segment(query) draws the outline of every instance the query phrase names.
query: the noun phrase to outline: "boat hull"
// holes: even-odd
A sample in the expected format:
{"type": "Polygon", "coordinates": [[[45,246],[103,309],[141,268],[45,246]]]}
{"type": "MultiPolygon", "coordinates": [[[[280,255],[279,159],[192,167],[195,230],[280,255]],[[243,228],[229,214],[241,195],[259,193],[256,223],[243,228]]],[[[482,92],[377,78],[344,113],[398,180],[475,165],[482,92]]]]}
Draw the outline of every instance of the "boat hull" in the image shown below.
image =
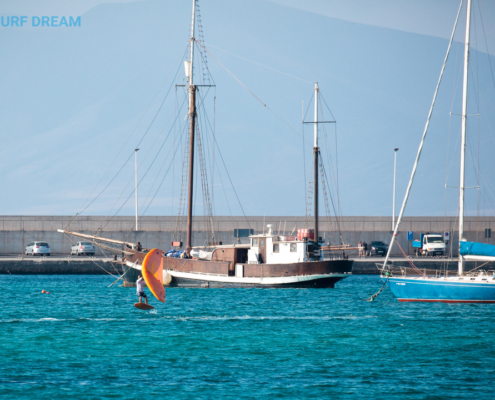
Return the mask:
{"type": "MultiPolygon", "coordinates": [[[[168,287],[208,287],[212,288],[241,287],[288,288],[292,287],[311,288],[333,288],[337,282],[348,277],[352,274],[353,261],[347,260],[336,260],[309,262],[289,264],[243,264],[243,276],[235,276],[229,262],[211,262],[199,260],[164,258],[164,271],[172,277],[168,287]]],[[[124,286],[134,286],[140,271],[139,263],[129,263],[124,266],[124,286]]]]}
{"type": "Polygon", "coordinates": [[[421,278],[389,277],[388,282],[385,277],[382,277],[396,298],[401,302],[432,302],[455,303],[495,303],[495,282],[490,277],[491,282],[476,280],[466,280],[438,278],[429,278],[425,279],[421,278]]]}

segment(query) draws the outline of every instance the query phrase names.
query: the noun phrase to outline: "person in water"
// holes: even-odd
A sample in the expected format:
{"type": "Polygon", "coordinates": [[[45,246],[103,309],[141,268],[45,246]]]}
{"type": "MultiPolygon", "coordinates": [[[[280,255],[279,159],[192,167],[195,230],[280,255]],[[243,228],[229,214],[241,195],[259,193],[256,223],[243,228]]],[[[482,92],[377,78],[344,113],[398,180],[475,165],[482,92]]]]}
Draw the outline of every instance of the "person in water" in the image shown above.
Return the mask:
{"type": "Polygon", "coordinates": [[[139,275],[136,284],[137,290],[137,294],[139,297],[139,303],[142,303],[142,297],[146,298],[145,299],[145,304],[148,304],[147,299],[147,297],[144,291],[145,282],[141,275],[139,275]]]}

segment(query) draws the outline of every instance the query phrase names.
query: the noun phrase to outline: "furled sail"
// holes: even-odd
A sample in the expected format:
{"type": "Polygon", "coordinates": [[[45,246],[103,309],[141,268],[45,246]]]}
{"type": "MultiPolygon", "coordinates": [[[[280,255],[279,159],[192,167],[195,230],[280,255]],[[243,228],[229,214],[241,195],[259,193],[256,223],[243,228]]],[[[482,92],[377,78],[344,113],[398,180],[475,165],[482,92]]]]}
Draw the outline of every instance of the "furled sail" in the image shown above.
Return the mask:
{"type": "Polygon", "coordinates": [[[460,253],[465,259],[470,260],[476,260],[495,261],[495,245],[487,244],[476,242],[460,241],[460,253]]]}

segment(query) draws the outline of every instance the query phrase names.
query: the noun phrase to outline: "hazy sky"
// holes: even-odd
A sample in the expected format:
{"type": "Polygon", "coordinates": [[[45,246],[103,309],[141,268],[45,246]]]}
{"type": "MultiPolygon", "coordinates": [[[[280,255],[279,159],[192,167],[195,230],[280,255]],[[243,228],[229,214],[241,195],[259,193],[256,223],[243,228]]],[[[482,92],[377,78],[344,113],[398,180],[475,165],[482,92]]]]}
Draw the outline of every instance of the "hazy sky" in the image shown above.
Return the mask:
{"type": "MultiPolygon", "coordinates": [[[[413,1],[407,0],[349,0],[345,1],[333,0],[270,0],[276,3],[284,5],[330,17],[357,23],[409,32],[446,38],[450,38],[453,24],[460,2],[451,0],[417,0],[413,1]]],[[[490,1],[485,0],[478,3],[484,12],[484,16],[488,26],[493,19],[494,4],[490,1]]]]}
{"type": "MultiPolygon", "coordinates": [[[[220,0],[200,2],[201,24],[209,54],[205,58],[217,88],[202,89],[210,120],[201,120],[207,168],[215,171],[208,177],[216,215],[242,214],[237,197],[248,215],[305,215],[307,182],[311,173],[312,128],[301,126],[301,106],[309,106],[316,80],[326,101],[323,118],[329,119],[328,105],[338,124],[322,127],[320,143],[334,203],[338,202],[335,181],[338,172],[340,203],[343,215],[391,215],[392,203],[393,149],[399,146],[397,174],[397,210],[403,197],[459,5],[459,1],[353,0],[220,0]],[[239,84],[215,59],[256,95],[266,107],[239,84]],[[209,126],[215,127],[216,148],[209,126]],[[229,185],[232,179],[237,196],[229,185]]],[[[182,60],[188,42],[191,2],[171,0],[108,1],[33,1],[5,0],[0,3],[0,17],[28,16],[26,27],[0,26],[0,130],[3,143],[0,152],[1,214],[76,214],[106,188],[83,214],[133,214],[134,147],[139,146],[140,205],[148,215],[175,215],[180,197],[181,163],[185,109],[181,109],[176,124],[172,124],[184,93],[172,84],[184,82],[182,60]],[[32,17],[81,16],[81,27],[30,27],[32,17]]],[[[456,213],[457,193],[444,187],[458,185],[459,120],[461,88],[462,46],[464,21],[462,16],[457,34],[408,209],[406,215],[451,215],[456,213]]],[[[490,67],[495,66],[494,36],[495,2],[475,0],[473,40],[479,52],[472,50],[471,92],[474,103],[469,124],[467,186],[478,186],[477,167],[481,166],[480,191],[468,191],[467,214],[494,215],[495,171],[493,167],[495,83],[490,67]]],[[[197,182],[195,211],[202,214],[201,185],[197,182]]]]}

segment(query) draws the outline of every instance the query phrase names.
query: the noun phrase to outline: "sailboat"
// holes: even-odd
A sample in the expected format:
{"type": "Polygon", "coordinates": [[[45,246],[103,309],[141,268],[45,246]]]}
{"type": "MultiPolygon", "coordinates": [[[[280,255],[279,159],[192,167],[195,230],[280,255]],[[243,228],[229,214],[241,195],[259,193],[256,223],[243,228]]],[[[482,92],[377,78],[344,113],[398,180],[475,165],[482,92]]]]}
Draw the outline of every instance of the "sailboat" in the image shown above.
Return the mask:
{"type": "Polygon", "coordinates": [[[391,250],[397,236],[402,218],[407,202],[422,150],[433,109],[448,57],[462,6],[462,0],[460,5],[445,59],[437,85],[422,138],[402,206],[387,254],[381,270],[381,278],[388,286],[399,301],[404,302],[482,303],[495,303],[495,273],[483,271],[478,268],[474,271],[465,273],[465,260],[490,262],[495,260],[495,246],[487,244],[466,241],[464,237],[464,207],[465,173],[466,132],[467,118],[468,74],[471,12],[471,0],[467,0],[466,13],[466,22],[464,54],[463,88],[462,105],[460,171],[459,200],[459,241],[458,272],[456,276],[450,276],[446,273],[442,276],[429,276],[413,266],[416,270],[418,276],[407,276],[404,272],[396,277],[387,263],[390,255],[391,250]]]}
{"type": "Polygon", "coordinates": [[[271,225],[267,225],[267,231],[259,234],[250,234],[248,244],[236,244],[224,245],[218,242],[210,242],[202,246],[193,246],[192,242],[194,171],[194,162],[197,119],[197,93],[203,86],[195,83],[194,49],[196,45],[204,47],[195,37],[196,23],[196,0],[193,0],[193,5],[190,44],[190,60],[185,61],[185,74],[187,78],[188,102],[188,130],[189,142],[188,161],[186,243],[182,251],[183,243],[179,241],[171,242],[172,250],[140,248],[132,243],[64,230],[59,232],[91,240],[103,249],[122,255],[124,286],[134,286],[147,254],[151,253],[160,260],[159,270],[163,270],[163,284],[169,286],[191,286],[214,287],[236,286],[277,287],[314,287],[333,288],[336,282],[352,275],[353,261],[346,258],[345,251],[348,245],[322,246],[323,241],[319,235],[318,192],[320,150],[318,146],[318,97],[319,91],[318,84],[315,84],[315,120],[311,122],[314,126],[314,229],[300,229],[297,236],[276,235],[271,225]],[[331,260],[324,259],[324,250],[335,252],[331,260]]]}

